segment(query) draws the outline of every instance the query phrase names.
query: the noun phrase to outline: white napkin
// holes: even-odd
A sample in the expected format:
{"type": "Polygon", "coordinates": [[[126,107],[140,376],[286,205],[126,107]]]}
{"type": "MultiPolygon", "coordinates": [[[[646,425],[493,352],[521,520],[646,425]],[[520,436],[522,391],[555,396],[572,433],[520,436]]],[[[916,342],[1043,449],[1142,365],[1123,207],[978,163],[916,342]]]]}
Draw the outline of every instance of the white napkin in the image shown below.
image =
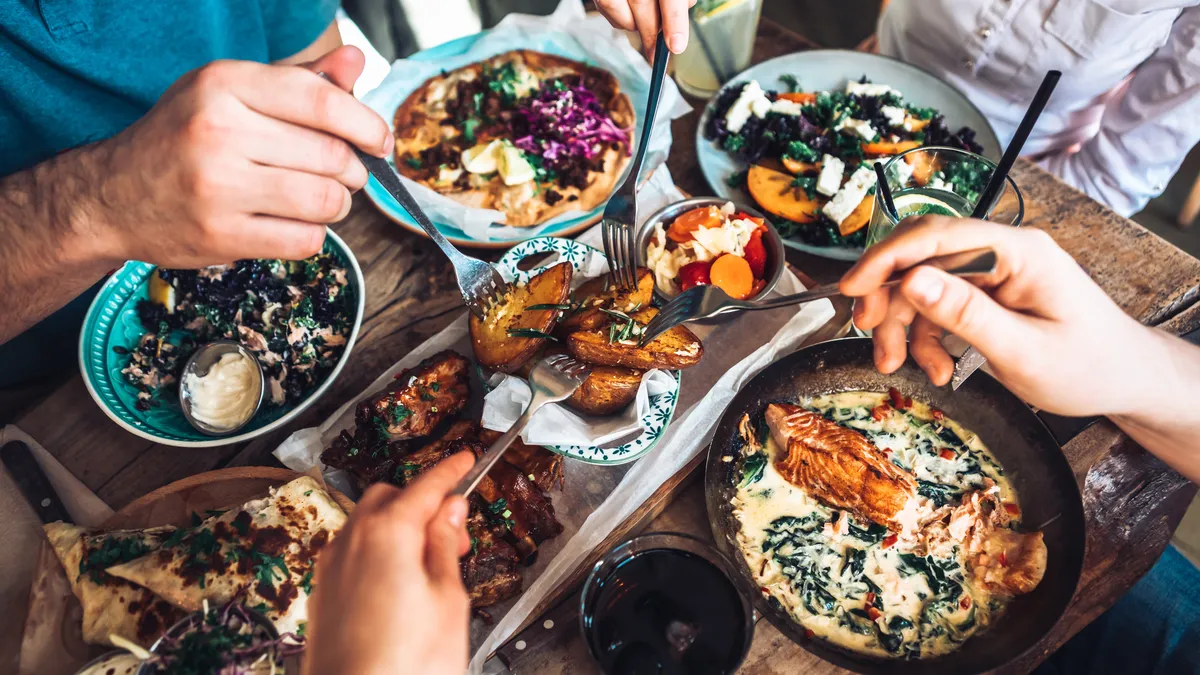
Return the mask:
{"type": "MultiPolygon", "coordinates": [[[[391,124],[396,110],[406,97],[430,77],[514,49],[532,49],[581,61],[606,69],[615,75],[639,116],[633,136],[634,142],[639,138],[649,88],[650,66],[631,45],[623,33],[614,29],[600,16],[587,17],[580,0],[562,0],[554,13],[548,16],[510,14],[461,55],[436,60],[398,59],[379,86],[363,97],[363,101],[391,124]]],[[[473,239],[481,241],[509,241],[536,236],[553,224],[580,217],[583,213],[577,210],[564,213],[538,226],[526,228],[497,225],[506,218],[499,211],[466,207],[432,190],[402,177],[402,181],[418,203],[436,223],[452,223],[473,239]]],[[[671,143],[670,121],[691,111],[672,79],[666,78],[644,166],[650,169],[665,162],[671,143]]]]}
{"type": "MultiPolygon", "coordinates": [[[[634,432],[646,429],[640,421],[650,410],[649,398],[674,390],[676,385],[675,377],[662,370],[650,370],[645,373],[637,392],[634,404],[629,406],[620,414],[608,416],[593,416],[581,414],[561,404],[551,404],[538,411],[521,433],[521,440],[532,445],[570,445],[596,447],[628,437],[634,432]]],[[[485,397],[481,424],[484,428],[506,432],[527,407],[532,397],[531,389],[526,381],[518,377],[502,376],[502,381],[485,397]]]]}

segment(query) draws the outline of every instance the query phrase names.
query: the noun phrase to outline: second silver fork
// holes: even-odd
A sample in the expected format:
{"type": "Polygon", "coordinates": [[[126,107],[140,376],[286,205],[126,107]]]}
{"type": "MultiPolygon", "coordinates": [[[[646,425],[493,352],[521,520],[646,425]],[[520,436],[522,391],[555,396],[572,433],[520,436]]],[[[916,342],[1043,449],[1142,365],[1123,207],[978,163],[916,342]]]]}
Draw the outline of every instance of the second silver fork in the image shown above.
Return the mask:
{"type": "Polygon", "coordinates": [[[657,39],[646,112],[641,136],[624,182],[613,192],[603,213],[602,230],[604,249],[615,279],[623,289],[631,289],[637,286],[637,254],[635,240],[635,228],[637,224],[637,210],[636,199],[638,180],[652,132],[661,95],[669,53],[664,36],[660,33],[657,39]]]}
{"type": "Polygon", "coordinates": [[[590,367],[566,355],[556,354],[540,360],[531,370],[528,380],[532,393],[532,397],[526,409],[507,431],[477,460],[473,468],[460,481],[452,493],[464,496],[468,495],[495,464],[528,424],[536,412],[547,404],[562,401],[568,398],[580,387],[591,371],[590,367]]]}
{"type": "MultiPolygon", "coordinates": [[[[824,285],[796,294],[752,302],[735,300],[721,289],[711,285],[696,286],[680,294],[663,307],[648,324],[638,343],[643,346],[676,325],[683,323],[712,317],[727,312],[744,310],[748,311],[769,309],[799,304],[840,295],[838,283],[824,285]]],[[[997,257],[993,249],[975,249],[928,259],[917,264],[939,268],[952,275],[966,277],[993,274],[997,263],[997,257]]],[[[899,284],[908,268],[892,275],[881,287],[887,288],[899,284]]]]}

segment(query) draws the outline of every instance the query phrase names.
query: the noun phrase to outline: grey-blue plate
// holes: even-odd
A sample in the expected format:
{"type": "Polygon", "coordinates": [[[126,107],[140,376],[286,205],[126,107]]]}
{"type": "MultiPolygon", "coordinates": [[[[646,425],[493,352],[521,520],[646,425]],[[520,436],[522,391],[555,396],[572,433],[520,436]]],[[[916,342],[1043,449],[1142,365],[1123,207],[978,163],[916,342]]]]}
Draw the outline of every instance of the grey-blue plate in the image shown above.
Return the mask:
{"type": "MultiPolygon", "coordinates": [[[[888,85],[900,91],[908,103],[936,109],[944,115],[950,128],[970,127],[977,132],[976,140],[983,148],[986,157],[997,161],[1001,154],[1000,145],[992,125],[963,93],[921,68],[881,55],[842,50],[811,50],[778,57],[752,67],[735,76],[727,86],[755,79],[765,89],[778,89],[784,86],[779,77],[786,74],[796,76],[803,91],[835,90],[843,88],[848,80],[857,80],[865,75],[871,81],[888,85]]],[[[716,196],[749,204],[756,203],[744,189],[729,187],[726,181],[731,175],[747,167],[703,136],[716,96],[706,104],[701,116],[696,138],[698,160],[701,170],[716,196]]],[[[786,237],[783,242],[786,246],[826,258],[851,261],[861,256],[862,249],[842,247],[819,247],[786,237]]]]}

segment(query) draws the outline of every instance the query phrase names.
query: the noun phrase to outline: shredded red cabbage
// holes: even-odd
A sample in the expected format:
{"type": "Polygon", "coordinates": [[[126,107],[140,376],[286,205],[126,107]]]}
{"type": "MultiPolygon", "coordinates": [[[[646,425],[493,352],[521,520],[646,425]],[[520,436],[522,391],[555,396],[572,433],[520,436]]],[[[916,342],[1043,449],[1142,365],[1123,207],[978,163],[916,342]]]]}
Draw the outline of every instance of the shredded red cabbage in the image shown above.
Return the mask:
{"type": "Polygon", "coordinates": [[[221,675],[243,675],[250,672],[250,666],[266,653],[280,665],[284,658],[304,651],[304,638],[290,632],[273,638],[274,631],[265,626],[242,604],[235,602],[220,608],[211,608],[205,616],[197,612],[172,628],[155,648],[155,653],[146,663],[154,667],[154,672],[182,675],[200,675],[206,673],[221,675]]]}
{"type": "Polygon", "coordinates": [[[551,165],[568,158],[591,159],[603,150],[606,144],[617,143],[624,146],[625,151],[629,153],[629,131],[616,125],[591,91],[582,86],[569,87],[557,81],[545,84],[538,93],[528,99],[518,110],[526,122],[528,133],[516,139],[514,143],[518,148],[540,157],[551,165]]]}

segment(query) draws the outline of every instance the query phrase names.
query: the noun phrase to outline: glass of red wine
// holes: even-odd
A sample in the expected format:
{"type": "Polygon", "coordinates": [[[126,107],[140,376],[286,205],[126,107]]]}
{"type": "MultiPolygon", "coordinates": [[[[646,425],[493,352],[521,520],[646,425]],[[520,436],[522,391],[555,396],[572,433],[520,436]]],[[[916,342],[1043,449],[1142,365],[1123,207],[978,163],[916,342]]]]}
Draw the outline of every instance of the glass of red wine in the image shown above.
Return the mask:
{"type": "Polygon", "coordinates": [[[687,535],[669,533],[644,534],[612,550],[595,565],[583,587],[580,610],[581,628],[590,653],[606,675],[722,675],[734,672],[744,659],[753,638],[754,611],[746,593],[740,591],[730,562],[710,545],[687,535]]]}

